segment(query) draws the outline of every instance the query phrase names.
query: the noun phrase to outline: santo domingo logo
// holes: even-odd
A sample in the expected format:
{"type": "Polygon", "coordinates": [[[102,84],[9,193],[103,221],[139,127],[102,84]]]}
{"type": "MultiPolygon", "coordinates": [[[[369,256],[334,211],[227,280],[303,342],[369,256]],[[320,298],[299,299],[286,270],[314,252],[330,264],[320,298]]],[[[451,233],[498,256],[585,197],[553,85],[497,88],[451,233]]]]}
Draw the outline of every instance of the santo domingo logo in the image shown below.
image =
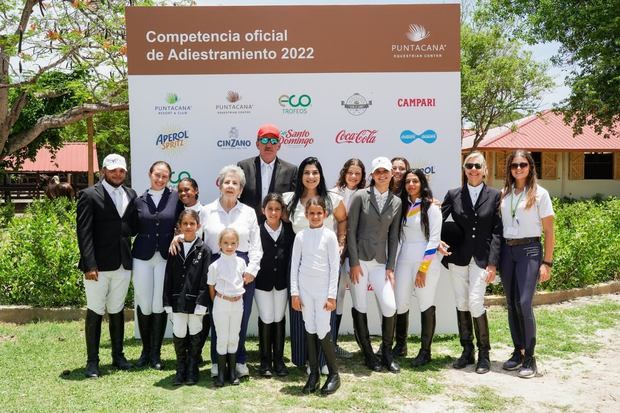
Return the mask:
{"type": "Polygon", "coordinates": [[[239,138],[239,133],[237,127],[232,127],[229,131],[227,139],[221,139],[216,142],[218,148],[223,149],[244,149],[248,148],[252,146],[252,141],[249,139],[245,139],[239,138]]]}
{"type": "Polygon", "coordinates": [[[184,146],[186,141],[190,138],[189,134],[187,130],[178,130],[172,132],[160,133],[156,138],[155,144],[163,150],[167,150],[184,146]]]}
{"type": "Polygon", "coordinates": [[[284,94],[278,97],[278,103],[282,109],[283,114],[308,114],[308,107],[310,107],[312,103],[312,100],[310,96],[306,94],[296,95],[297,94],[289,95],[284,94]]]}
{"type": "Polygon", "coordinates": [[[154,110],[157,115],[167,116],[168,115],[186,115],[190,113],[192,109],[192,105],[183,104],[180,99],[179,95],[173,92],[168,92],[164,97],[163,102],[154,106],[154,110]]]}
{"type": "Polygon", "coordinates": [[[372,104],[372,100],[367,100],[365,97],[358,93],[354,93],[353,95],[349,97],[346,101],[341,101],[341,106],[343,106],[351,115],[356,116],[362,115],[372,104]]]}
{"type": "Polygon", "coordinates": [[[417,134],[409,130],[403,130],[400,135],[400,139],[404,144],[409,144],[417,140],[421,140],[428,144],[434,143],[437,138],[437,133],[433,130],[426,130],[420,134],[417,134]]]}

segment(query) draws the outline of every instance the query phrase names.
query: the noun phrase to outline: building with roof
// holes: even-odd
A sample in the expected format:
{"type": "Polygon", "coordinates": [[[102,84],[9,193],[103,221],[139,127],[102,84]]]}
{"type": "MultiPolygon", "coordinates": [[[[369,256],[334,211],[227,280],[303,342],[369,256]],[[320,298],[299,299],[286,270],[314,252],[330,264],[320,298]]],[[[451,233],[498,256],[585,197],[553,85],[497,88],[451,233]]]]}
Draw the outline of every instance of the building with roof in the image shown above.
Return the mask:
{"type": "MultiPolygon", "coordinates": [[[[546,110],[540,113],[523,118],[512,123],[491,129],[479,144],[477,150],[483,152],[487,160],[489,171],[487,183],[496,188],[502,188],[506,172],[505,161],[508,154],[517,149],[526,149],[532,152],[540,184],[548,190],[552,196],[574,198],[591,197],[597,194],[620,196],[620,136],[605,137],[596,133],[593,128],[585,126],[581,135],[573,136],[572,126],[564,124],[562,116],[550,110],[546,110]]],[[[465,135],[462,141],[462,153],[469,153],[473,145],[474,135],[465,135]]]]}
{"type": "MultiPolygon", "coordinates": [[[[5,170],[4,179],[0,186],[5,201],[20,199],[30,199],[42,196],[50,178],[57,175],[60,182],[67,182],[71,184],[76,192],[88,186],[89,158],[87,142],[67,142],[54,153],[48,148],[44,147],[38,150],[34,161],[26,160],[20,166],[18,170],[5,170]]],[[[99,168],[96,147],[93,143],[92,160],[92,171],[97,172],[99,168]]]]}

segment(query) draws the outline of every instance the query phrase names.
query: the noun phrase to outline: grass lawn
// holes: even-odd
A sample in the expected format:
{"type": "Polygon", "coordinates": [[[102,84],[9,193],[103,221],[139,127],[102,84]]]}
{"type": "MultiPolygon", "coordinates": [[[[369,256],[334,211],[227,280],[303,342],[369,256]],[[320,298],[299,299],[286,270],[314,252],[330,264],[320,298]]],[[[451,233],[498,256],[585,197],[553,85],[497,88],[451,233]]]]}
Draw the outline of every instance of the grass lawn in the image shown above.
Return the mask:
{"type": "MultiPolygon", "coordinates": [[[[229,412],[268,409],[272,411],[326,410],[333,411],[379,411],[394,410],[411,400],[420,400],[443,393],[456,400],[465,400],[472,410],[501,410],[509,408],[510,401],[483,385],[473,397],[450,393],[451,389],[442,382],[443,372],[460,352],[458,337],[454,335],[436,337],[433,347],[433,362],[419,370],[412,370],[408,360],[401,360],[402,374],[372,373],[364,367],[361,355],[357,351],[353,360],[340,360],[342,387],[336,394],[326,397],[301,395],[301,388],[305,382],[305,373],[291,366],[288,378],[260,379],[256,373],[258,359],[256,339],[249,340],[251,378],[242,382],[240,386],[215,389],[208,374],[209,365],[202,368],[201,382],[196,386],[172,387],[174,352],[171,342],[166,340],[162,355],[166,365],[165,371],[141,370],[121,372],[110,367],[109,339],[104,322],[100,355],[102,378],[84,379],[85,349],[82,321],[62,323],[36,323],[24,325],[0,324],[0,412],[94,411],[208,411],[229,412]]],[[[538,355],[541,360],[552,357],[567,358],[576,353],[586,354],[595,352],[598,348],[587,342],[595,331],[618,327],[620,304],[611,300],[577,307],[563,306],[540,307],[535,310],[538,326],[538,355]]],[[[496,348],[506,347],[506,357],[511,352],[505,309],[495,307],[489,311],[492,345],[496,348]]],[[[139,341],[129,338],[125,341],[125,353],[130,360],[137,360],[141,347],[139,341]]],[[[358,348],[352,337],[346,336],[339,343],[351,352],[358,348]]],[[[416,354],[419,340],[413,336],[408,343],[410,356],[416,354]]],[[[133,333],[133,323],[126,323],[126,338],[133,333]]],[[[374,348],[378,347],[379,337],[373,337],[374,348]]]]}

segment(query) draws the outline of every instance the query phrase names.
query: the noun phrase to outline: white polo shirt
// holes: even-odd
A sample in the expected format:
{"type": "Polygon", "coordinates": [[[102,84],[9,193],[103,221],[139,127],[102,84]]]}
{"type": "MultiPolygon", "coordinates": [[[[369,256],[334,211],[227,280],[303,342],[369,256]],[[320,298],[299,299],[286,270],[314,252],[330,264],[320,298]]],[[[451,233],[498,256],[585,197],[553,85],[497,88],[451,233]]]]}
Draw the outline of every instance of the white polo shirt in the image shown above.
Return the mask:
{"type": "Polygon", "coordinates": [[[540,237],[542,233],[542,219],[554,215],[551,199],[547,190],[537,184],[536,197],[536,202],[528,209],[525,208],[527,200],[527,187],[518,195],[514,193],[514,189],[509,193],[503,197],[500,207],[501,211],[503,228],[503,236],[507,239],[515,239],[535,237],[540,237]]]}

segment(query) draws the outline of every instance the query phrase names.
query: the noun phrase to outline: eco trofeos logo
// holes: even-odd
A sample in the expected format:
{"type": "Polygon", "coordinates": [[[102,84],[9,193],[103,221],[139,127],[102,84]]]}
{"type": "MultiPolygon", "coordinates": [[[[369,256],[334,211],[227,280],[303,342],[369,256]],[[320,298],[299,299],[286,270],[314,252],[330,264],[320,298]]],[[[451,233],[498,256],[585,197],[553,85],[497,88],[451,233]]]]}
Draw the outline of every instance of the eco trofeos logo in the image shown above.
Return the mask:
{"type": "Polygon", "coordinates": [[[283,94],[278,97],[278,103],[282,109],[282,113],[287,115],[304,114],[308,114],[308,109],[311,105],[312,101],[311,97],[307,94],[299,94],[301,95],[293,94],[289,95],[287,94],[283,94]]]}

